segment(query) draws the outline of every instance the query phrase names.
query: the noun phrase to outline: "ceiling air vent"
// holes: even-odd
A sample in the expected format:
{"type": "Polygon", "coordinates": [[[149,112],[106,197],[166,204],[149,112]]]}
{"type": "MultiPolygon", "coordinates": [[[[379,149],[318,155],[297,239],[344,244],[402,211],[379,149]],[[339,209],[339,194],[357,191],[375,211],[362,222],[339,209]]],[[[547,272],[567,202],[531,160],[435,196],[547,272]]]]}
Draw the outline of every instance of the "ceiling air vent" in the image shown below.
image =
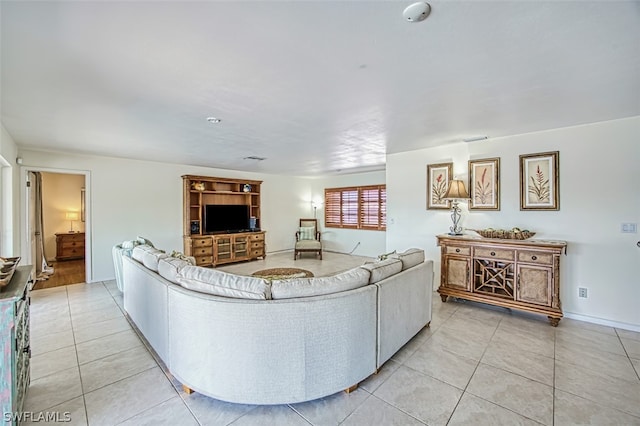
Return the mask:
{"type": "Polygon", "coordinates": [[[266,160],[266,157],[250,156],[242,158],[245,160],[250,160],[261,161],[266,160]]]}

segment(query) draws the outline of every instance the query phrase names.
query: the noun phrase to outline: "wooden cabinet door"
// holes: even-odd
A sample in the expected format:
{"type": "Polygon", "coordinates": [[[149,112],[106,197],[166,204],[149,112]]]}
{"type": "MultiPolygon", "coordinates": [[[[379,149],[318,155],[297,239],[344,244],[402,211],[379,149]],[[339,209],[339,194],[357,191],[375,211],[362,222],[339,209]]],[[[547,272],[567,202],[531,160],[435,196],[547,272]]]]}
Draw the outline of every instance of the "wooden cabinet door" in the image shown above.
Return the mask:
{"type": "Polygon", "coordinates": [[[232,260],[232,239],[227,236],[222,236],[218,237],[214,237],[213,243],[214,245],[214,262],[215,264],[227,262],[232,260]]]}
{"type": "Polygon", "coordinates": [[[470,276],[469,272],[470,268],[470,259],[461,257],[449,256],[444,257],[442,276],[442,286],[465,291],[470,291],[470,276]]]}
{"type": "Polygon", "coordinates": [[[235,260],[240,260],[248,258],[249,252],[249,238],[246,234],[241,236],[235,236],[233,239],[233,252],[235,260]]]}
{"type": "Polygon", "coordinates": [[[523,302],[547,306],[551,306],[553,290],[553,278],[552,269],[549,267],[519,264],[517,274],[518,278],[516,294],[516,300],[523,302]]]}

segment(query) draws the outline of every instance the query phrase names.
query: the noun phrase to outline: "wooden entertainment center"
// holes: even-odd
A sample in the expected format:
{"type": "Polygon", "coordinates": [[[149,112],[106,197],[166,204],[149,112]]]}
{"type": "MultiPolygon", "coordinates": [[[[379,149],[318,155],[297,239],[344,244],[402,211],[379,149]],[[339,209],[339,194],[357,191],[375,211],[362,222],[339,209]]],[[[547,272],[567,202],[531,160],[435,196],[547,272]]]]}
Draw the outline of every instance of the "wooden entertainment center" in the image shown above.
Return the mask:
{"type": "Polygon", "coordinates": [[[265,257],[265,232],[261,230],[260,221],[260,187],[261,181],[188,175],[183,175],[183,229],[184,251],[186,255],[194,256],[198,266],[213,266],[265,257]],[[207,234],[205,228],[204,208],[208,205],[244,205],[248,206],[251,221],[255,220],[255,224],[242,232],[207,234]]]}

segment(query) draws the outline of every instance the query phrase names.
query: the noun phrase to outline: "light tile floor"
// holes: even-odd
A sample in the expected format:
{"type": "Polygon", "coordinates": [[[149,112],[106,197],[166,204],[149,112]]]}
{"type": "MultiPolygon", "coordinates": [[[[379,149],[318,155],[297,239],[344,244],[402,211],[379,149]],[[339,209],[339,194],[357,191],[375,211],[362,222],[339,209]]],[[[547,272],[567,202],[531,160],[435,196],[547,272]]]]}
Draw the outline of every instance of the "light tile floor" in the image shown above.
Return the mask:
{"type": "MultiPolygon", "coordinates": [[[[32,379],[24,411],[70,413],[71,424],[110,425],[339,425],[564,425],[581,424],[604,425],[640,425],[640,333],[566,319],[556,328],[550,327],[545,317],[461,301],[442,302],[434,292],[432,326],[422,331],[383,366],[380,372],[364,381],[352,394],[340,393],[306,403],[275,406],[256,406],[225,403],[195,393],[188,396],[154,359],[123,314],[122,299],[114,281],[32,291],[32,379]]],[[[362,263],[365,258],[327,253],[323,262],[310,257],[293,262],[292,253],[277,253],[262,261],[227,266],[223,268],[244,275],[263,268],[295,266],[313,271],[317,275],[330,274],[362,263]]]]}

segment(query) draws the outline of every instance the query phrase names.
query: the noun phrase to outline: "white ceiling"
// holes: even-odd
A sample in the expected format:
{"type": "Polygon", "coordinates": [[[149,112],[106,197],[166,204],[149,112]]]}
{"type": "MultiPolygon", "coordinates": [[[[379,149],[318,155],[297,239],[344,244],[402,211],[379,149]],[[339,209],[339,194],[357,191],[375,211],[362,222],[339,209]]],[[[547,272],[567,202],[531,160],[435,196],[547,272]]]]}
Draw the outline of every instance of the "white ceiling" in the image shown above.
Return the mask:
{"type": "Polygon", "coordinates": [[[640,2],[496,1],[433,1],[430,18],[420,23],[404,22],[401,11],[413,1],[106,2],[84,1],[1,2],[1,121],[20,147],[93,154],[280,174],[313,175],[349,170],[383,169],[386,154],[446,144],[481,135],[496,137],[640,115],[640,2]],[[223,119],[219,125],[206,122],[209,115],[223,119]],[[248,156],[266,157],[265,161],[246,160],[248,156]]]}

